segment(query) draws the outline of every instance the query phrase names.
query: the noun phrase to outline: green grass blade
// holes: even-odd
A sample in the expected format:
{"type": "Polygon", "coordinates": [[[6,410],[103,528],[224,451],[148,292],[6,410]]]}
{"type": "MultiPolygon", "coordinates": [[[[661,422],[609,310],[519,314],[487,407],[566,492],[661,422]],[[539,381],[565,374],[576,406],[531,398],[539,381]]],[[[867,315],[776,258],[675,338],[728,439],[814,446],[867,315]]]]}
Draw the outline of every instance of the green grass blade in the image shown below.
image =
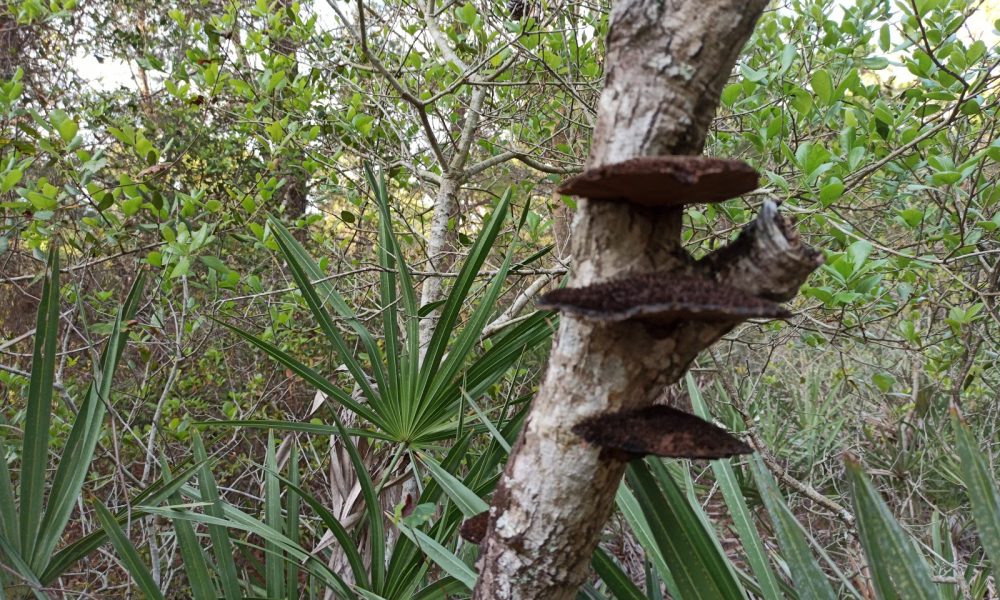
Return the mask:
{"type": "MultiPolygon", "coordinates": [[[[354,594],[342,579],[328,567],[309,552],[293,542],[286,536],[246,513],[227,503],[222,504],[223,517],[219,518],[208,514],[199,514],[188,509],[194,506],[202,506],[203,502],[192,505],[161,507],[141,506],[142,510],[174,520],[183,519],[198,523],[243,531],[257,536],[278,546],[287,560],[301,561],[308,570],[334,589],[337,593],[346,598],[353,598],[354,594]]],[[[190,497],[200,499],[198,491],[189,486],[184,486],[181,492],[190,497]]],[[[243,546],[259,550],[265,550],[242,541],[243,546]]]]}
{"type": "Polygon", "coordinates": [[[550,339],[552,330],[543,313],[537,314],[513,327],[507,333],[495,340],[493,346],[485,353],[474,360],[460,378],[455,378],[451,384],[439,390],[433,400],[429,402],[430,410],[424,418],[424,437],[418,439],[422,442],[430,440],[428,433],[433,429],[430,423],[443,423],[453,417],[455,406],[463,395],[473,398],[477,398],[484,394],[523,356],[524,352],[536,348],[550,339]]]}
{"type": "Polygon", "coordinates": [[[13,484],[10,472],[7,465],[7,455],[5,446],[0,439],[0,538],[6,538],[15,552],[19,552],[20,541],[18,511],[13,492],[13,484]]]}
{"type": "MultiPolygon", "coordinates": [[[[300,498],[294,487],[287,490],[287,502],[286,535],[295,545],[300,545],[299,525],[300,517],[300,498]]],[[[286,586],[290,597],[296,598],[301,596],[299,589],[299,566],[297,561],[291,560],[287,564],[286,586]]],[[[292,486],[298,486],[300,482],[298,447],[297,443],[293,438],[289,457],[288,472],[288,478],[292,486]]]]}
{"type": "MultiPolygon", "coordinates": [[[[760,593],[766,600],[779,600],[783,598],[777,578],[770,565],[763,545],[729,459],[711,461],[711,466],[730,512],[733,522],[741,541],[747,559],[761,589],[760,593]]],[[[691,374],[687,373],[686,384],[695,414],[710,421],[711,417],[707,406],[691,374]]]]}
{"type": "Polygon", "coordinates": [[[952,410],[952,422],[962,468],[964,481],[971,506],[978,537],[992,566],[995,581],[1000,583],[1000,493],[983,456],[969,429],[961,420],[956,410],[952,410]]]}
{"type": "Polygon", "coordinates": [[[473,410],[481,423],[490,433],[494,441],[502,446],[508,454],[512,448],[493,423],[488,416],[472,398],[472,397],[463,390],[463,395],[465,396],[465,400],[473,410]]]}
{"type": "Polygon", "coordinates": [[[405,289],[413,284],[407,280],[408,273],[393,231],[388,194],[384,180],[376,177],[370,165],[365,163],[364,174],[369,187],[374,195],[379,213],[379,242],[377,250],[378,262],[381,267],[379,289],[381,314],[387,370],[388,394],[398,403],[395,407],[397,423],[405,421],[402,415],[410,409],[403,404],[411,404],[414,397],[416,364],[419,356],[419,324],[415,318],[413,289],[405,289]],[[400,344],[399,336],[398,275],[403,278],[405,304],[404,309],[407,313],[407,336],[408,350],[404,353],[400,344]]]}
{"type": "Polygon", "coordinates": [[[465,584],[451,577],[445,577],[427,585],[413,594],[412,600],[439,600],[451,598],[459,596],[466,592],[468,588],[465,584]]]}
{"type": "Polygon", "coordinates": [[[671,597],[680,598],[680,593],[660,548],[657,544],[654,536],[634,494],[623,480],[616,493],[616,503],[655,569],[671,597]]]}
{"type": "Polygon", "coordinates": [[[112,330],[102,354],[99,366],[95,369],[94,380],[88,387],[84,402],[79,408],[60,460],[52,486],[32,563],[38,571],[44,570],[60,540],[77,502],[88,473],[103,426],[106,408],[109,403],[114,375],[127,343],[128,332],[122,325],[134,318],[139,306],[144,286],[144,276],[140,275],[134,282],[115,319],[112,330]]]}
{"type": "Polygon", "coordinates": [[[962,464],[962,476],[972,509],[972,517],[976,524],[976,532],[993,567],[993,580],[1000,582],[1000,495],[997,491],[997,485],[969,428],[962,421],[957,411],[952,409],[952,424],[958,449],[958,454],[962,464]]]}
{"type": "MultiPolygon", "coordinates": [[[[233,557],[233,549],[226,527],[218,525],[209,525],[208,529],[212,542],[212,550],[221,587],[226,600],[238,600],[243,597],[240,588],[240,581],[233,557]]],[[[192,434],[192,448],[195,460],[201,463],[198,474],[198,481],[202,499],[210,504],[205,510],[206,514],[218,518],[223,518],[223,503],[210,467],[208,457],[199,433],[196,429],[192,434]]]]}
{"type": "Polygon", "coordinates": [[[427,391],[434,380],[452,334],[469,292],[501,230],[507,215],[512,191],[508,189],[498,205],[491,215],[477,238],[466,259],[441,312],[438,322],[429,344],[420,376],[420,390],[427,391]]]}
{"type": "Polygon", "coordinates": [[[261,349],[273,359],[290,369],[311,384],[328,395],[359,416],[380,427],[385,428],[385,421],[377,414],[367,407],[354,401],[351,395],[336,387],[314,370],[300,362],[275,346],[235,327],[224,322],[216,320],[216,322],[224,326],[246,341],[261,349]]]}
{"type": "MultiPolygon", "coordinates": [[[[93,552],[104,543],[106,535],[103,529],[98,529],[61,549],[50,560],[48,566],[39,579],[46,585],[62,575],[77,562],[93,552]]],[[[201,467],[200,463],[181,471],[174,480],[168,483],[161,479],[154,482],[135,497],[130,503],[134,506],[140,503],[158,504],[165,501],[185,483],[201,467]]],[[[120,511],[115,517],[120,524],[144,515],[142,511],[136,509],[120,511]]]]}
{"type": "Polygon", "coordinates": [[[820,568],[811,551],[800,525],[787,506],[770,474],[766,469],[758,456],[752,456],[750,460],[751,469],[776,533],[783,557],[788,566],[791,577],[801,597],[822,600],[835,600],[836,596],[827,577],[820,568]]]}
{"type": "Polygon", "coordinates": [[[385,538],[383,520],[377,494],[358,449],[347,433],[339,419],[335,418],[335,422],[356,473],[365,503],[365,510],[369,528],[371,563],[370,579],[373,592],[379,592],[385,582],[385,538]]]}
{"type": "Polygon", "coordinates": [[[138,587],[148,599],[162,600],[163,596],[153,579],[150,572],[116,520],[109,510],[101,503],[95,501],[94,506],[98,520],[118,554],[120,559],[138,587]]]}
{"type": "MultiPolygon", "coordinates": [[[[461,333],[457,337],[448,355],[443,360],[427,392],[427,398],[438,399],[438,392],[455,380],[461,370],[465,366],[479,341],[483,329],[495,311],[495,307],[506,282],[506,276],[511,260],[509,252],[498,272],[488,287],[486,293],[473,311],[461,333]]],[[[425,405],[425,413],[434,407],[425,405]]],[[[452,294],[460,290],[452,289],[452,294]]],[[[454,336],[449,332],[449,338],[454,336]]]]}
{"type": "MultiPolygon", "coordinates": [[[[336,307],[347,305],[333,292],[331,285],[327,298],[323,298],[311,279],[322,279],[323,273],[293,237],[277,220],[272,218],[269,223],[276,234],[275,238],[284,255],[289,269],[303,297],[324,334],[333,345],[339,358],[347,368],[369,402],[374,407],[381,407],[383,403],[380,394],[373,388],[363,367],[354,354],[353,350],[341,334],[324,304],[328,301],[336,307]]],[[[379,355],[377,345],[370,349],[376,353],[370,356],[373,364],[377,364],[379,355]]],[[[347,308],[348,314],[347,321],[357,320],[347,308]]]]}
{"type": "Polygon", "coordinates": [[[32,565],[41,524],[44,517],[44,495],[47,467],[55,365],[56,361],[56,343],[59,321],[59,249],[54,243],[50,249],[43,289],[38,308],[33,356],[26,411],[20,479],[20,541],[19,552],[32,565]]]}
{"type": "MultiPolygon", "coordinates": [[[[284,522],[280,494],[280,482],[277,475],[278,470],[275,451],[275,444],[273,432],[268,432],[265,460],[265,483],[264,502],[265,524],[272,529],[280,533],[284,533],[284,522]]],[[[284,585],[284,555],[281,548],[271,540],[265,539],[265,573],[267,593],[269,598],[281,598],[285,596],[284,585]]]]}
{"type": "Polygon", "coordinates": [[[489,505],[474,492],[463,484],[459,479],[450,473],[430,457],[422,453],[417,453],[418,458],[428,469],[431,475],[465,517],[472,517],[489,509],[489,505]]]}
{"type": "Polygon", "coordinates": [[[355,590],[366,600],[387,600],[386,598],[380,595],[375,593],[368,590],[360,589],[355,590]]]}
{"type": "Polygon", "coordinates": [[[852,499],[855,507],[859,537],[868,559],[869,566],[883,569],[886,577],[873,577],[880,599],[903,598],[909,600],[940,600],[940,594],[932,579],[931,571],[923,557],[915,548],[912,541],[900,526],[857,462],[849,459],[846,464],[852,499]]]}
{"type": "Polygon", "coordinates": [[[286,486],[305,502],[315,512],[322,522],[331,532],[342,548],[352,570],[352,574],[357,585],[362,588],[369,588],[368,574],[363,559],[356,546],[356,541],[331,512],[316,498],[291,481],[285,480],[286,486]]]}
{"type": "MultiPolygon", "coordinates": [[[[177,542],[183,561],[185,574],[191,587],[192,597],[196,600],[216,600],[218,596],[213,585],[206,560],[197,536],[191,524],[187,521],[177,520],[172,523],[177,537],[177,542]]],[[[169,483],[173,478],[168,464],[165,458],[161,458],[161,468],[163,479],[169,483]]],[[[183,501],[179,493],[175,493],[170,496],[170,501],[175,504],[179,504],[183,501]]]]}
{"type": "Polygon", "coordinates": [[[672,477],[661,478],[658,484],[644,461],[631,461],[628,470],[628,479],[655,539],[662,552],[682,598],[686,600],[699,598],[740,598],[744,596],[744,592],[735,577],[726,557],[717,550],[717,544],[672,477]]]}
{"type": "MultiPolygon", "coordinates": [[[[6,557],[6,563],[10,565],[16,575],[24,584],[28,586],[35,598],[39,600],[51,600],[44,592],[42,583],[35,575],[28,564],[21,557],[17,551],[4,537],[0,536],[0,557],[6,557]]],[[[0,594],[3,594],[3,588],[0,588],[0,594]]],[[[0,585],[4,580],[0,577],[0,585]]]]}
{"type": "Polygon", "coordinates": [[[434,539],[419,529],[411,527],[404,523],[399,523],[399,531],[415,543],[426,556],[446,573],[466,586],[470,591],[474,587],[477,576],[476,572],[460,559],[434,539]]]}
{"type": "MultiPolygon", "coordinates": [[[[319,435],[339,435],[340,431],[336,427],[309,422],[298,422],[274,420],[210,420],[208,421],[199,421],[192,423],[198,427],[215,426],[297,432],[319,435]]],[[[349,435],[372,439],[392,441],[392,438],[383,433],[366,429],[348,428],[349,435]]]]}
{"type": "Polygon", "coordinates": [[[269,225],[279,241],[279,247],[289,260],[294,257],[296,265],[301,268],[306,277],[305,281],[312,282],[311,287],[317,292],[322,307],[330,306],[341,319],[353,330],[371,358],[374,377],[380,388],[385,387],[385,374],[382,366],[378,359],[380,352],[378,342],[361,321],[347,302],[337,291],[324,272],[297,240],[293,237],[279,220],[272,217],[269,220],[269,225]]]}
{"type": "Polygon", "coordinates": [[[646,600],[646,596],[631,580],[628,576],[602,548],[598,547],[593,554],[591,564],[609,590],[613,593],[614,600],[646,600]]]}

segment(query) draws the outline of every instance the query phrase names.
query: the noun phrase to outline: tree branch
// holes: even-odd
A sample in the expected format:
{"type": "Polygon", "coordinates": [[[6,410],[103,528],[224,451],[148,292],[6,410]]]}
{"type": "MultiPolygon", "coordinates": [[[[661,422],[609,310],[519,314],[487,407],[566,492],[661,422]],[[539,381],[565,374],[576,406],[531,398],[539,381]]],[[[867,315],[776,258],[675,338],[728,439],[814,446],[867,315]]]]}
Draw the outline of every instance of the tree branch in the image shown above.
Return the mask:
{"type": "MultiPolygon", "coordinates": [[[[327,0],[328,4],[336,14],[352,37],[362,46],[362,50],[365,56],[403,100],[412,106],[417,114],[426,135],[433,154],[443,170],[448,163],[441,149],[427,116],[424,103],[407,89],[403,85],[368,48],[365,32],[356,30],[340,9],[335,0],[327,0]]],[[[363,0],[358,0],[359,10],[359,20],[363,27],[364,22],[363,15],[364,9],[363,0]]]]}

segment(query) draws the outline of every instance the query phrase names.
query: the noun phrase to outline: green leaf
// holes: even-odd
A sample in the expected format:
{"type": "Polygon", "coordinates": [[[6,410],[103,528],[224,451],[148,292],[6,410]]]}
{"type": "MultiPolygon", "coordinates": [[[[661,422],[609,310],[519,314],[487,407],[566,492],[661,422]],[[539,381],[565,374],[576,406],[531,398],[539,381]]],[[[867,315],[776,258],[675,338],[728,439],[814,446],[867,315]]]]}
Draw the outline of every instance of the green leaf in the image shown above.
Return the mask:
{"type": "Polygon", "coordinates": [[[828,71],[821,69],[817,69],[813,74],[811,78],[811,86],[814,92],[823,104],[830,104],[833,96],[833,83],[832,78],[828,71]]]}
{"type": "Polygon", "coordinates": [[[657,544],[651,529],[634,494],[623,480],[616,493],[616,504],[632,530],[663,583],[668,593],[673,597],[681,597],[665,559],[663,551],[657,544]]]}
{"type": "Polygon", "coordinates": [[[682,598],[693,599],[743,598],[746,594],[737,581],[728,560],[714,541],[702,520],[692,508],[684,493],[670,476],[659,478],[659,486],[644,461],[632,461],[628,468],[628,479],[656,542],[661,551],[682,598]]]}
{"type": "Polygon", "coordinates": [[[55,209],[58,205],[57,199],[53,196],[50,196],[37,192],[31,191],[27,193],[27,198],[36,210],[43,211],[55,209]]]}
{"type": "MultiPolygon", "coordinates": [[[[51,597],[44,592],[44,584],[35,576],[30,567],[21,557],[8,540],[4,537],[0,535],[0,556],[6,556],[8,564],[17,575],[30,589],[32,593],[37,600],[50,600],[51,597]]],[[[0,587],[0,598],[5,598],[4,588],[0,587]]],[[[6,578],[0,578],[0,584],[4,583],[6,578]]]]}
{"type": "Polygon", "coordinates": [[[814,558],[801,526],[792,514],[759,456],[752,456],[750,465],[757,485],[778,539],[782,557],[788,566],[789,573],[801,598],[820,600],[836,600],[837,596],[831,586],[829,581],[814,558]]]}
{"type": "Polygon", "coordinates": [[[881,26],[879,33],[879,48],[884,52],[888,52],[891,46],[891,32],[889,24],[887,23],[881,26]]]}
{"type": "Polygon", "coordinates": [[[797,49],[795,44],[787,44],[783,47],[780,62],[780,73],[783,74],[787,72],[797,55],[797,49]]]}
{"type": "MultiPolygon", "coordinates": [[[[275,531],[281,533],[285,533],[280,494],[280,487],[273,432],[268,431],[265,459],[264,509],[266,525],[275,531]]],[[[271,539],[265,539],[265,579],[268,598],[281,598],[285,596],[284,583],[284,571],[283,554],[281,546],[271,539]]]]}
{"type": "Polygon", "coordinates": [[[884,57],[868,57],[863,59],[862,63],[868,70],[881,70],[887,68],[890,64],[888,59],[884,57]]]}
{"type": "Polygon", "coordinates": [[[853,266],[853,271],[857,272],[868,258],[873,250],[872,244],[865,240],[857,240],[848,247],[846,253],[848,258],[853,266]]]}
{"type": "Polygon", "coordinates": [[[58,131],[63,141],[68,143],[74,139],[79,129],[78,124],[70,118],[67,117],[57,124],[58,131]]]}
{"type": "Polygon", "coordinates": [[[0,181],[0,192],[6,193],[12,189],[19,183],[23,176],[23,170],[19,169],[12,169],[4,174],[2,181],[0,181]]]}
{"type": "Polygon", "coordinates": [[[969,429],[962,421],[956,409],[952,409],[952,423],[962,470],[963,479],[969,499],[978,537],[992,566],[995,581],[1000,581],[1000,492],[982,452],[973,437],[969,429]]]}
{"type": "MultiPolygon", "coordinates": [[[[344,299],[327,279],[324,272],[294,237],[278,220],[272,217],[268,220],[281,251],[288,262],[290,271],[306,302],[324,334],[336,350],[339,358],[346,366],[372,408],[358,409],[358,404],[353,402],[345,405],[387,431],[399,433],[391,414],[395,406],[383,398],[392,392],[381,364],[377,359],[382,355],[378,344],[344,299]],[[326,307],[332,308],[357,335],[370,358],[378,390],[389,390],[389,392],[376,391],[354,349],[343,337],[326,307]]],[[[333,396],[343,403],[344,395],[339,392],[333,396]]],[[[326,383],[324,387],[335,389],[332,384],[326,383]]],[[[389,338],[395,336],[387,336],[386,345],[390,344],[389,338]]],[[[389,327],[385,331],[396,331],[389,327]]]]}
{"type": "Polygon", "coordinates": [[[616,600],[646,600],[646,595],[633,583],[629,577],[604,550],[598,547],[592,557],[592,565],[616,600]]]}
{"type": "MultiPolygon", "coordinates": [[[[177,543],[181,553],[184,565],[184,572],[191,587],[192,595],[195,600],[216,600],[217,596],[209,572],[209,568],[205,556],[193,527],[189,522],[181,520],[175,520],[173,524],[177,538],[177,543]]],[[[169,483],[172,479],[169,465],[164,456],[161,460],[161,468],[164,480],[169,483]]],[[[170,499],[172,504],[180,504],[184,501],[179,493],[174,493],[170,499]]]]}
{"type": "Polygon", "coordinates": [[[188,275],[190,270],[190,258],[187,256],[181,256],[171,271],[169,278],[174,279],[188,275]]]}
{"type": "Polygon", "coordinates": [[[20,483],[20,544],[18,548],[21,556],[28,558],[35,572],[40,572],[46,565],[36,563],[33,559],[45,511],[44,499],[45,481],[48,465],[48,456],[55,366],[56,362],[56,340],[59,327],[59,249],[57,244],[51,245],[37,314],[33,355],[25,418],[20,483]]]}
{"type": "MultiPolygon", "coordinates": [[[[232,546],[226,527],[216,524],[209,524],[208,528],[212,543],[212,549],[215,560],[217,574],[225,600],[239,600],[243,597],[235,564],[232,546]]],[[[206,515],[221,519],[224,514],[223,503],[208,461],[208,456],[199,433],[196,429],[192,434],[192,452],[195,459],[200,463],[198,481],[202,500],[209,503],[205,510],[206,515]]]]}
{"type": "Polygon", "coordinates": [[[202,263],[211,269],[221,273],[226,273],[231,270],[217,257],[209,255],[199,256],[202,263]]]}
{"type": "Polygon", "coordinates": [[[76,507],[102,431],[107,407],[110,403],[113,378],[127,343],[128,333],[124,324],[133,319],[141,302],[144,285],[144,278],[141,274],[133,283],[128,295],[118,312],[92,381],[86,392],[84,402],[80,405],[61,456],[49,494],[48,503],[38,536],[38,544],[32,561],[39,572],[46,567],[76,507]]]}
{"type": "Polygon", "coordinates": [[[812,95],[805,90],[797,87],[791,93],[790,105],[802,116],[808,115],[812,109],[813,103],[812,95]]]}
{"type": "Polygon", "coordinates": [[[428,469],[435,480],[452,500],[465,517],[471,517],[479,514],[489,509],[489,505],[457,478],[428,456],[418,452],[417,456],[428,469]]]}
{"type": "Polygon", "coordinates": [[[856,461],[848,459],[846,465],[852,498],[855,508],[859,537],[868,559],[869,566],[873,567],[873,581],[880,597],[884,599],[899,598],[910,600],[940,600],[941,596],[932,579],[932,574],[922,555],[915,548],[912,541],[897,522],[856,461]]]}
{"type": "Polygon", "coordinates": [[[825,207],[837,200],[842,196],[845,189],[844,183],[838,179],[834,178],[824,185],[820,192],[820,203],[825,207]]]}
{"type": "Polygon", "coordinates": [[[150,573],[135,548],[128,539],[110,511],[101,503],[95,501],[94,506],[98,520],[115,548],[126,569],[132,577],[138,588],[144,593],[147,598],[154,600],[162,600],[163,596],[153,579],[150,573]]]}
{"type": "MultiPolygon", "coordinates": [[[[294,544],[300,544],[299,528],[300,524],[300,503],[301,497],[293,488],[286,493],[286,519],[285,530],[288,537],[294,544]]],[[[294,437],[290,439],[291,446],[288,461],[288,479],[282,481],[287,481],[290,486],[296,486],[300,483],[298,445],[294,437]]],[[[299,566],[297,561],[290,558],[287,563],[286,584],[288,591],[289,597],[302,597],[299,588],[299,566]]]]}
{"type": "Polygon", "coordinates": [[[765,81],[768,74],[766,69],[756,70],[742,63],[739,67],[741,74],[748,80],[755,83],[765,81]]]}
{"type": "Polygon", "coordinates": [[[739,97],[742,91],[742,84],[738,83],[734,83],[726,86],[722,91],[721,98],[722,103],[726,106],[731,107],[739,97]]]}
{"type": "MultiPolygon", "coordinates": [[[[783,598],[778,580],[768,562],[767,554],[757,532],[756,525],[744,498],[730,459],[711,461],[712,469],[730,512],[748,561],[761,589],[761,595],[767,599],[779,600],[783,598]]],[[[711,420],[711,414],[693,377],[690,372],[686,374],[685,381],[695,414],[706,420],[711,420]]]]}
{"type": "Polygon", "coordinates": [[[881,392],[886,393],[890,391],[897,381],[891,373],[876,373],[872,375],[872,381],[881,392]]]}
{"type": "Polygon", "coordinates": [[[445,572],[464,584],[470,591],[475,585],[477,574],[470,567],[434,539],[420,530],[401,522],[399,526],[399,531],[416,544],[423,553],[445,572]]]}
{"type": "Polygon", "coordinates": [[[476,6],[469,2],[467,2],[456,10],[456,15],[460,21],[469,26],[472,26],[475,22],[477,15],[476,6]]]}

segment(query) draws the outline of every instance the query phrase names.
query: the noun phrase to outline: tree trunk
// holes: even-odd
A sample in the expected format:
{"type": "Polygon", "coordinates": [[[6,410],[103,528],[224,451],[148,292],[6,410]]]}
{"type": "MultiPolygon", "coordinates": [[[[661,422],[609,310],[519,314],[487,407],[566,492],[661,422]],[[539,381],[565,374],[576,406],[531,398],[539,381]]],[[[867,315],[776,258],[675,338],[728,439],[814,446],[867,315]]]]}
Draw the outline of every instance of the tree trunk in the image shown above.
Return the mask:
{"type": "MultiPolygon", "coordinates": [[[[430,272],[444,272],[451,264],[446,255],[449,245],[448,221],[458,210],[458,193],[466,177],[465,168],[473,141],[478,131],[487,88],[481,86],[472,90],[468,109],[456,144],[456,148],[447,165],[442,165],[443,171],[439,188],[435,200],[433,216],[427,246],[430,272]]],[[[442,286],[443,276],[431,274],[422,283],[421,306],[425,306],[441,299],[443,295],[442,286]]],[[[419,326],[420,348],[420,360],[422,361],[438,321],[439,310],[433,310],[422,319],[419,326]]]]}
{"type": "MultiPolygon", "coordinates": [[[[286,217],[290,223],[304,215],[308,204],[309,178],[302,166],[307,154],[301,150],[289,150],[290,155],[281,161],[282,166],[278,175],[285,179],[280,195],[286,217]]],[[[297,55],[299,43],[287,32],[275,40],[274,45],[276,53],[289,57],[291,64],[288,69],[287,78],[290,84],[299,74],[297,55]]],[[[294,25],[294,19],[287,13],[296,9],[295,0],[279,0],[275,9],[284,13],[282,18],[286,20],[289,28],[294,25]]],[[[283,106],[294,92],[287,91],[289,86],[277,92],[283,106]]],[[[305,230],[296,230],[295,235],[300,242],[305,240],[306,234],[305,230]]]]}
{"type": "MultiPolygon", "coordinates": [[[[573,426],[587,417],[650,405],[665,385],[677,381],[697,354],[730,329],[730,323],[683,322],[664,338],[652,335],[640,323],[626,322],[604,325],[563,315],[545,378],[492,501],[487,537],[481,549],[480,574],[473,598],[571,599],[587,575],[590,558],[613,503],[626,462],[602,454],[570,431],[573,426]]],[[[643,155],[700,154],[722,87],[767,0],[619,0],[612,11],[608,42],[607,75],[588,167],[594,167],[643,155]]],[[[776,299],[790,299],[819,261],[819,255],[803,245],[769,202],[737,242],[696,263],[682,248],[680,238],[682,210],[649,211],[624,203],[581,200],[573,226],[572,245],[576,263],[571,286],[582,286],[628,274],[657,271],[700,273],[746,291],[776,299]]]]}

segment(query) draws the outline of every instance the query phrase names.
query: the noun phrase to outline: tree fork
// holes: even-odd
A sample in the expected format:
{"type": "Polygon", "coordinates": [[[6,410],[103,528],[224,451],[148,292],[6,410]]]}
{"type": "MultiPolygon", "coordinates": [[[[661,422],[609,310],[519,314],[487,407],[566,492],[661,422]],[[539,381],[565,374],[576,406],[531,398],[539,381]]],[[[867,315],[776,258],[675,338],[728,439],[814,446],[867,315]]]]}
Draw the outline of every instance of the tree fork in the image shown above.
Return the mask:
{"type": "MultiPolygon", "coordinates": [[[[544,380],[493,497],[485,540],[482,547],[474,599],[572,599],[587,575],[590,558],[609,514],[627,462],[584,442],[571,428],[590,417],[649,406],[664,386],[677,381],[697,354],[730,330],[732,323],[683,321],[664,336],[654,335],[639,322],[598,323],[563,315],[544,380]]],[[[607,72],[588,168],[593,168],[640,156],[700,154],[724,85],[767,0],[619,0],[613,8],[608,39],[607,72]]],[[[747,226],[736,242],[696,262],[683,250],[680,239],[682,210],[645,210],[626,203],[580,200],[572,231],[572,249],[576,262],[571,285],[583,286],[630,274],[670,271],[706,276],[749,293],[777,300],[790,299],[822,258],[802,243],[772,202],[766,202],[756,220],[747,226]]]]}

